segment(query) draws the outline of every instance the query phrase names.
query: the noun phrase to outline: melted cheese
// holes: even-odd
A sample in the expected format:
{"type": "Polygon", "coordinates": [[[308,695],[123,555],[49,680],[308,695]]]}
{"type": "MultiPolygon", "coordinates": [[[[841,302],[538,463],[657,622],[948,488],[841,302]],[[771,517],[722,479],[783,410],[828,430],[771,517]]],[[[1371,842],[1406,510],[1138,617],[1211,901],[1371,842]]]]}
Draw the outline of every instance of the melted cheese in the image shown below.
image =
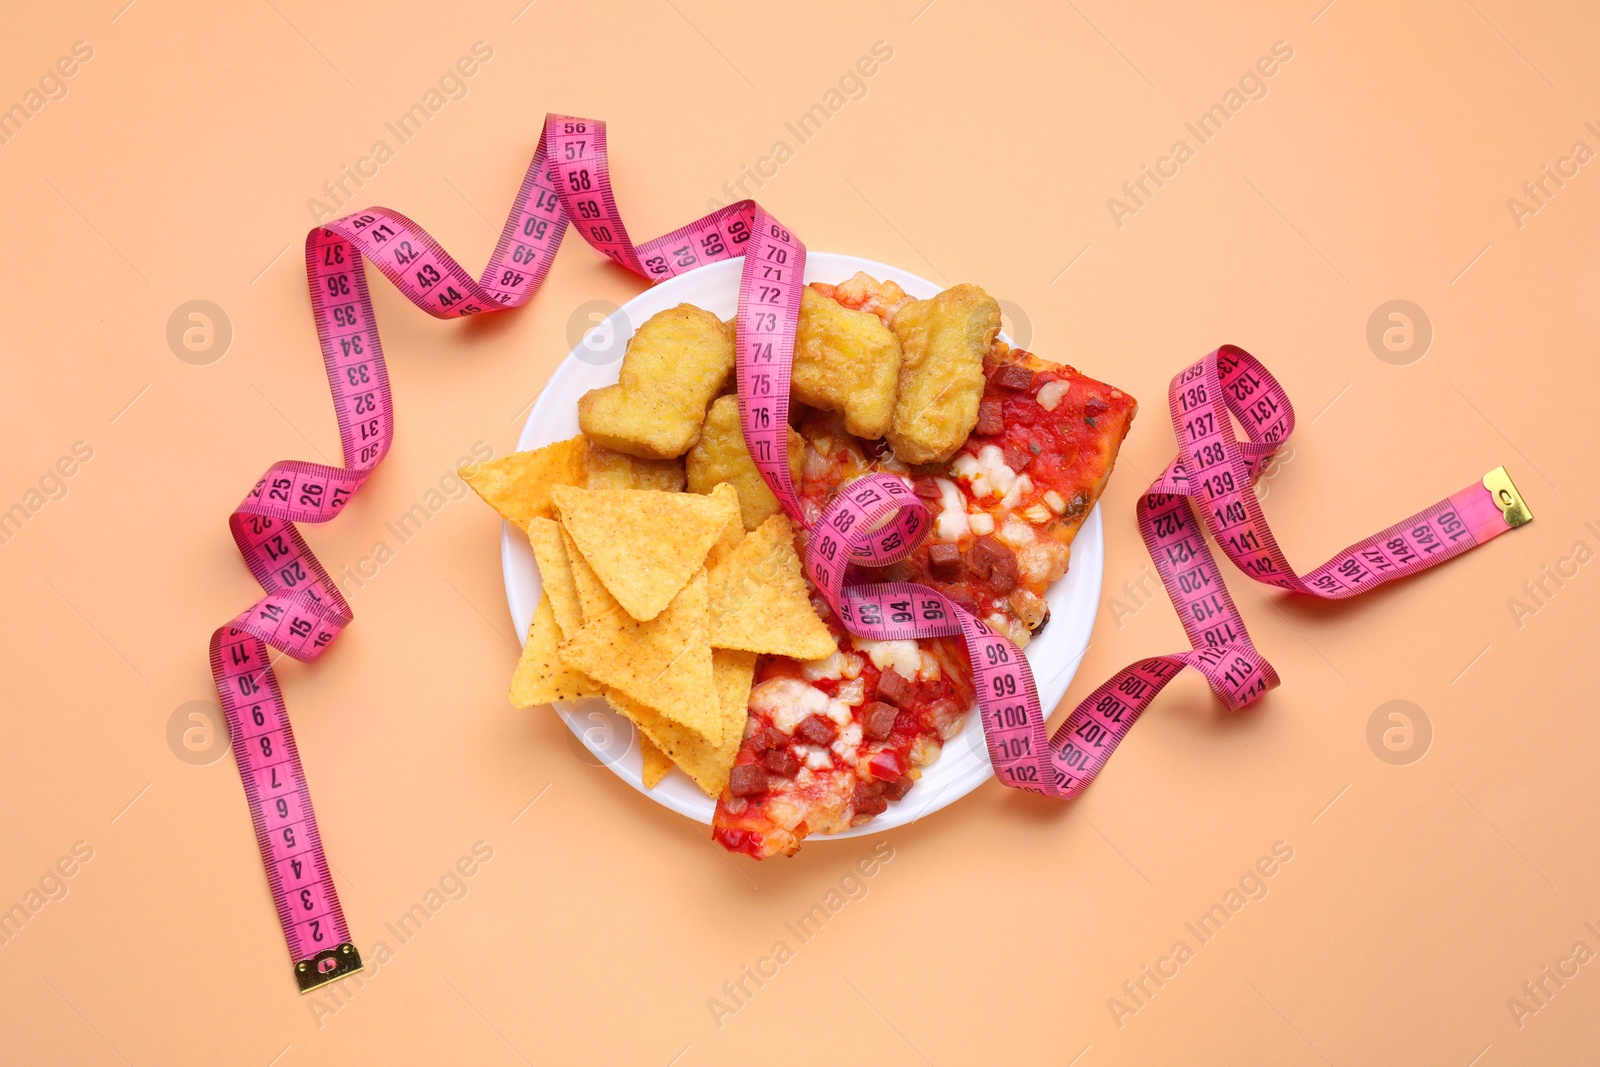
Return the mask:
{"type": "Polygon", "coordinates": [[[968,481],[974,498],[981,499],[989,495],[1004,497],[1011,492],[1019,477],[1017,473],[1005,463],[1002,450],[996,445],[983,445],[976,457],[965,452],[952,463],[952,471],[959,477],[968,481]]]}
{"type": "Polygon", "coordinates": [[[1034,487],[1028,474],[1020,474],[1014,481],[1011,487],[1004,495],[1001,500],[1001,506],[1010,509],[1016,508],[1023,497],[1031,493],[1034,487]]]}
{"type": "Polygon", "coordinates": [[[796,745],[794,749],[796,756],[808,767],[814,770],[820,770],[827,769],[833,766],[832,756],[829,750],[823,747],[807,745],[796,745]]]}
{"type": "Polygon", "coordinates": [[[997,536],[998,540],[1014,549],[1020,549],[1032,542],[1036,538],[1033,529],[1014,517],[1008,517],[1001,528],[997,536]]]}
{"type": "Polygon", "coordinates": [[[839,737],[833,742],[831,747],[833,754],[842,762],[849,765],[856,761],[863,734],[862,727],[859,723],[851,722],[840,731],[839,737]]]}
{"type": "Polygon", "coordinates": [[[847,681],[837,689],[836,700],[848,706],[858,706],[865,702],[865,679],[858,676],[847,681]]]}
{"type": "Polygon", "coordinates": [[[934,531],[939,540],[947,542],[957,542],[968,533],[968,518],[965,508],[966,500],[960,489],[952,482],[944,478],[936,478],[935,483],[940,491],[940,512],[935,522],[934,531]]]}
{"type": "Polygon", "coordinates": [[[908,679],[915,678],[921,666],[922,653],[915,640],[875,641],[853,636],[854,647],[866,654],[880,671],[892,668],[908,679]]]}
{"type": "Polygon", "coordinates": [[[1067,380],[1052,380],[1039,387],[1035,397],[1038,403],[1048,411],[1053,411],[1069,390],[1070,386],[1067,380]]]}
{"type": "Polygon", "coordinates": [[[751,690],[749,707],[769,717],[774,725],[786,734],[792,734],[796,726],[811,714],[827,714],[830,701],[826,694],[803,681],[793,678],[779,678],[762,683],[751,690]]]}
{"type": "Polygon", "coordinates": [[[839,652],[835,651],[825,658],[816,660],[806,661],[799,664],[801,673],[808,681],[831,680],[841,679],[843,675],[843,659],[839,652]]]}

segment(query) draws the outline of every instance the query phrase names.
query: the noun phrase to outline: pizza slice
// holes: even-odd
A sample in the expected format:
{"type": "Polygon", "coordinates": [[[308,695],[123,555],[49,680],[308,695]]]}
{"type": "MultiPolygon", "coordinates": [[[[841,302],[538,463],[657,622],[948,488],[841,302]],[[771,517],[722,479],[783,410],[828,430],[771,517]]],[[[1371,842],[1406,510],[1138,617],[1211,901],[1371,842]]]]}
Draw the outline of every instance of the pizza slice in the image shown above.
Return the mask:
{"type": "MultiPolygon", "coordinates": [[[[984,358],[984,380],[975,430],[948,462],[913,467],[901,462],[883,440],[863,441],[846,432],[842,414],[803,409],[799,429],[806,446],[799,491],[811,526],[838,487],[867,473],[882,472],[905,478],[936,518],[933,532],[909,558],[889,568],[854,570],[860,581],[917,581],[940,590],[1021,647],[1049,621],[1044,593],[1067,570],[1072,540],[1103,491],[1137,406],[1132,396],[997,340],[984,358]]],[[[865,822],[903,798],[961,727],[976,703],[964,647],[959,638],[877,642],[850,636],[815,593],[811,601],[837,641],[836,652],[812,662],[765,656],[757,666],[745,735],[713,819],[713,836],[723,847],[758,858],[794,853],[809,833],[834,833],[865,822]]],[[[847,306],[891,316],[906,302],[896,286],[858,277],[842,287],[816,287],[847,306]]],[[[803,553],[806,530],[797,532],[797,549],[803,553]]]]}

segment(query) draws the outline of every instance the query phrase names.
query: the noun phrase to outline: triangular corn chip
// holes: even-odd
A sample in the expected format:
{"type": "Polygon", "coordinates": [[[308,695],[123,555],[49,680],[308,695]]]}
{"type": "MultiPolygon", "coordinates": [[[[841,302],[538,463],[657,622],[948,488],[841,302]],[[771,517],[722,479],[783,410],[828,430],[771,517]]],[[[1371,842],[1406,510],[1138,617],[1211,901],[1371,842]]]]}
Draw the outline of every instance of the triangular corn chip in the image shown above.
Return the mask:
{"type": "Polygon", "coordinates": [[[642,761],[642,776],[645,787],[652,789],[668,774],[674,765],[671,759],[664,753],[641,731],[640,738],[642,761]]]}
{"type": "Polygon", "coordinates": [[[579,600],[582,616],[582,622],[586,624],[609,614],[625,614],[622,608],[605,588],[564,529],[561,529],[561,538],[579,600]]]}
{"type": "Polygon", "coordinates": [[[801,660],[822,659],[838,649],[835,638],[814,611],[793,542],[793,528],[783,514],[770,517],[721,560],[709,574],[711,644],[715,647],[786,656],[801,660]]]}
{"type": "Polygon", "coordinates": [[[574,700],[602,694],[600,688],[583,674],[572,669],[562,662],[556,650],[562,637],[549,597],[542,594],[523,651],[514,673],[509,696],[514,707],[523,708],[564,700],[574,700]]]}
{"type": "Polygon", "coordinates": [[[644,756],[645,785],[652,789],[667,772],[653,761],[652,751],[658,752],[669,768],[674,762],[709,796],[719,798],[727,784],[730,771],[743,741],[756,656],[746,652],[715,650],[713,654],[713,674],[723,733],[722,740],[714,744],[665,717],[659,712],[615,690],[607,691],[606,698],[613,708],[633,721],[639,729],[644,756]]]}
{"type": "Polygon", "coordinates": [[[587,490],[558,485],[551,493],[563,526],[602,583],[634,620],[648,621],[656,617],[704,564],[708,551],[728,527],[728,509],[737,509],[736,495],[709,496],[648,490],[587,490]]]}
{"type": "Polygon", "coordinates": [[[539,568],[543,592],[549,599],[563,638],[571,636],[583,625],[583,614],[572,567],[563,543],[559,525],[553,519],[535,518],[529,522],[527,532],[539,568]]]}
{"type": "Polygon", "coordinates": [[[722,496],[730,498],[735,503],[735,508],[730,517],[728,525],[719,540],[710,548],[706,562],[708,569],[712,568],[743,541],[746,531],[738,506],[738,498],[737,491],[731,483],[725,482],[718,484],[709,495],[715,498],[722,496]]]}
{"type": "Polygon", "coordinates": [[[586,476],[587,441],[581,435],[535,450],[516,453],[487,463],[463,466],[458,472],[471,488],[507,520],[525,529],[533,517],[552,518],[551,491],[558,485],[574,486],[583,484],[586,476]]]}
{"type": "Polygon", "coordinates": [[[709,743],[719,743],[723,734],[713,681],[711,651],[708,639],[706,577],[702,568],[668,607],[649,622],[640,622],[620,613],[609,613],[590,622],[558,647],[562,663],[659,711],[665,717],[697,733],[709,743]]]}

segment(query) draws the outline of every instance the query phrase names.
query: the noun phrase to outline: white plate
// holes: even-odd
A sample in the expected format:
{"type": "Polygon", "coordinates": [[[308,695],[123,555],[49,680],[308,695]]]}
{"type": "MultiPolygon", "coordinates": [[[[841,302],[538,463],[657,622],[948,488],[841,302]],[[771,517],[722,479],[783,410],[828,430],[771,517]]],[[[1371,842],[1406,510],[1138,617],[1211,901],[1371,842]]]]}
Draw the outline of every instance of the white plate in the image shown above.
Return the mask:
{"type": "MultiPolygon", "coordinates": [[[[735,315],[742,260],[731,260],[703,267],[646,290],[594,327],[565,359],[535,403],[518,442],[519,451],[537,448],[579,434],[576,403],[584,392],[617,382],[624,348],[636,324],[680,303],[691,303],[726,319],[735,315]]],[[[1046,714],[1061,700],[1087,647],[1099,599],[1103,570],[1103,523],[1097,505],[1074,540],[1069,572],[1046,595],[1052,621],[1026,651],[1046,714]]],[[[642,760],[631,721],[612,712],[601,698],[559,703],[555,707],[587,752],[649,798],[709,826],[715,804],[676,768],[653,791],[642,783],[642,760]]],[[[858,837],[910,823],[966,795],[993,775],[977,718],[969,713],[968,723],[906,797],[864,825],[829,837],[858,837]]],[[[540,595],[540,579],[532,551],[521,530],[505,522],[502,535],[502,559],[509,606],[518,634],[526,634],[540,595]]],[[[808,252],[806,281],[841,282],[861,270],[879,279],[892,278],[915,298],[934,297],[942,287],[898,268],[853,256],[808,252]]]]}

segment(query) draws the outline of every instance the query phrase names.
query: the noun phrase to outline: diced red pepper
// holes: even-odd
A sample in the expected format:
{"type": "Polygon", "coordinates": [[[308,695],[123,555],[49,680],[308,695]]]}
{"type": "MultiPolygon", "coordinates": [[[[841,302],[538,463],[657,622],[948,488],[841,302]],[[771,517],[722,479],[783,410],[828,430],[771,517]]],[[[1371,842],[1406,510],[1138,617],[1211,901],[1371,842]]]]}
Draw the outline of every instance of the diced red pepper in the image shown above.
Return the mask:
{"type": "Polygon", "coordinates": [[[905,774],[906,770],[905,762],[895,749],[883,749],[871,758],[869,768],[877,779],[888,781],[895,781],[905,774]]]}

